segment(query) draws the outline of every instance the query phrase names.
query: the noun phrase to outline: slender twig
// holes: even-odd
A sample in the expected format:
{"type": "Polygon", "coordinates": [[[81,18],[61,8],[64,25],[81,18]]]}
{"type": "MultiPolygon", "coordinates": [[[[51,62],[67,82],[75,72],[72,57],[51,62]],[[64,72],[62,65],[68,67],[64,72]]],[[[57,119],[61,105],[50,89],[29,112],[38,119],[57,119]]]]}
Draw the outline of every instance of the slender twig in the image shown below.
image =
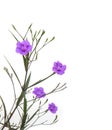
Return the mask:
{"type": "Polygon", "coordinates": [[[3,107],[4,111],[4,124],[7,119],[7,113],[5,104],[1,96],[0,95],[0,99],[2,102],[3,107]]]}
{"type": "Polygon", "coordinates": [[[34,48],[30,54],[30,58],[31,56],[36,49],[42,37],[45,33],[45,31],[43,30],[39,38],[36,43],[36,44],[34,48]]]}
{"type": "MultiPolygon", "coordinates": [[[[33,105],[36,101],[37,98],[36,98],[32,100],[29,100],[33,102],[32,103],[28,108],[27,110],[29,110],[33,105]]],[[[28,101],[28,102],[29,102],[29,101],[28,101]]]]}
{"type": "Polygon", "coordinates": [[[19,41],[15,35],[9,30],[9,31],[18,43],[18,41],[19,41]]]}
{"type": "Polygon", "coordinates": [[[4,69],[9,77],[11,81],[13,88],[14,94],[15,100],[16,98],[16,94],[14,82],[12,77],[12,73],[11,75],[6,67],[4,67],[4,69]]]}
{"type": "Polygon", "coordinates": [[[13,72],[18,81],[18,82],[20,85],[22,89],[22,85],[18,76],[17,75],[17,74],[11,64],[5,56],[5,58],[6,60],[13,72]]]}
{"type": "Polygon", "coordinates": [[[67,88],[66,85],[66,83],[64,83],[61,87],[60,84],[59,82],[58,85],[52,90],[45,95],[49,95],[49,94],[61,91],[67,88]]]}
{"type": "Polygon", "coordinates": [[[44,81],[54,75],[55,73],[54,72],[45,78],[36,82],[28,87],[29,88],[30,88],[44,81]]]}
{"type": "Polygon", "coordinates": [[[22,35],[21,35],[14,25],[12,25],[13,28],[22,39],[23,41],[24,39],[22,35]]]}
{"type": "Polygon", "coordinates": [[[44,45],[37,50],[37,53],[44,47],[56,38],[54,36],[50,41],[46,42],[48,40],[45,41],[44,45]]]}
{"type": "Polygon", "coordinates": [[[17,109],[18,113],[21,119],[22,119],[22,116],[18,108],[17,109]]]}
{"type": "Polygon", "coordinates": [[[28,33],[31,28],[32,24],[28,27],[26,34],[25,32],[25,36],[22,38],[25,39],[28,33]]]}

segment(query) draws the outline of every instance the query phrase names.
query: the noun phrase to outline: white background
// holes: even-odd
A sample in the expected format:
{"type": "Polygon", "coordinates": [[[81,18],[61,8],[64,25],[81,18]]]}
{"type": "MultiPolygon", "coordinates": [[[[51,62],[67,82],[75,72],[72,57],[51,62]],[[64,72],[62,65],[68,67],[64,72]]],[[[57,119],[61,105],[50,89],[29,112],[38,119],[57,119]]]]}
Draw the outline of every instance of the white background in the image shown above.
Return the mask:
{"type": "MultiPolygon", "coordinates": [[[[40,53],[40,61],[38,67],[32,68],[36,71],[38,70],[41,75],[44,71],[47,75],[51,72],[50,68],[53,62],[58,60],[67,65],[67,69],[66,74],[60,77],[56,75],[54,79],[49,80],[49,82],[67,82],[68,88],[64,91],[52,96],[52,101],[54,100],[58,104],[59,110],[58,112],[59,116],[59,121],[57,124],[50,126],[40,126],[36,128],[32,128],[32,130],[38,129],[43,130],[47,129],[50,130],[64,129],[85,130],[112,130],[112,1],[110,0],[39,0],[4,0],[0,2],[0,66],[0,93],[3,97],[8,106],[10,104],[11,94],[13,94],[11,90],[11,84],[3,70],[3,64],[7,65],[3,58],[4,54],[10,60],[17,70],[20,75],[22,76],[21,68],[20,55],[15,53],[16,42],[13,38],[8,31],[12,29],[10,24],[13,24],[23,33],[30,23],[33,23],[34,30],[38,29],[42,29],[46,30],[46,37],[56,36],[56,40],[40,53]]],[[[34,77],[38,76],[38,72],[35,72],[34,77]]]]}

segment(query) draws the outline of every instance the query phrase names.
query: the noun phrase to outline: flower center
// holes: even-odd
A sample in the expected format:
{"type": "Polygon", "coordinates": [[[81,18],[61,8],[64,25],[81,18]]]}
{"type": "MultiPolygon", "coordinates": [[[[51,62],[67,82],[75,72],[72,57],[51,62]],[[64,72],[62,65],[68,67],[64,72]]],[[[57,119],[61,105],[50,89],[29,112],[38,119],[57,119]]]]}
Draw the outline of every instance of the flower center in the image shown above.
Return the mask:
{"type": "Polygon", "coordinates": [[[24,46],[24,44],[21,48],[22,51],[26,51],[27,50],[27,46],[24,46]]]}
{"type": "Polygon", "coordinates": [[[58,66],[57,69],[57,71],[60,71],[62,67],[63,66],[58,66]]]}

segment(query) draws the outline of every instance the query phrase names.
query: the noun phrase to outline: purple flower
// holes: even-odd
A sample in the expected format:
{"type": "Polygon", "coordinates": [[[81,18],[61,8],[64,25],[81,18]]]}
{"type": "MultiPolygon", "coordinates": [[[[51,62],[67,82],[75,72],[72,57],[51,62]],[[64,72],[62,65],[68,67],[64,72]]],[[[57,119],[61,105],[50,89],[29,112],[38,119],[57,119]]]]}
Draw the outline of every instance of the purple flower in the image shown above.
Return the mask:
{"type": "Polygon", "coordinates": [[[55,114],[58,109],[56,105],[54,103],[50,103],[52,104],[49,104],[48,109],[51,113],[55,114]]]}
{"type": "Polygon", "coordinates": [[[55,64],[54,65],[52,69],[54,72],[60,75],[64,74],[64,73],[66,69],[66,65],[64,65],[58,61],[53,63],[55,64]]]}
{"type": "Polygon", "coordinates": [[[38,88],[37,86],[36,89],[35,87],[33,92],[36,96],[38,98],[44,97],[46,95],[43,88],[41,87],[38,88]]]}
{"type": "Polygon", "coordinates": [[[30,45],[30,43],[26,40],[24,40],[21,42],[18,41],[17,43],[16,52],[21,54],[22,55],[27,55],[31,50],[32,52],[32,45],[30,45]]]}

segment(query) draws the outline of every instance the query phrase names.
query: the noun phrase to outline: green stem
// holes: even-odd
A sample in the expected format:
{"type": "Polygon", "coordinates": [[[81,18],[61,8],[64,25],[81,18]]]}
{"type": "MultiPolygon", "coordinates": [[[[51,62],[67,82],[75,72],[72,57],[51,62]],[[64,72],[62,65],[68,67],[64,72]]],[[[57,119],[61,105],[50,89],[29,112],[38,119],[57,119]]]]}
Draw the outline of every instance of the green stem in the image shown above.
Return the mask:
{"type": "Polygon", "coordinates": [[[52,74],[43,79],[36,82],[28,87],[29,88],[30,88],[44,81],[49,78],[55,74],[55,72],[52,73],[52,74]]]}
{"type": "MultiPolygon", "coordinates": [[[[3,126],[1,130],[3,130],[9,122],[16,110],[20,103],[23,99],[25,94],[25,89],[26,91],[25,87],[26,89],[26,84],[28,71],[28,61],[26,61],[27,63],[25,67],[25,73],[26,71],[25,76],[24,83],[22,89],[22,91],[18,99],[15,107],[11,113],[10,114],[6,121],[5,121],[3,126]]],[[[15,74],[16,75],[16,73],[12,67],[9,62],[8,62],[12,69],[15,74]]],[[[19,82],[21,84],[20,80],[18,80],[19,82]]],[[[16,76],[17,78],[18,79],[19,79],[17,76],[16,76]]],[[[26,60],[28,60],[27,58],[26,60]]],[[[25,63],[24,62],[24,64],[25,64],[25,63]]]]}
{"type": "Polygon", "coordinates": [[[7,125],[9,121],[13,115],[16,110],[18,106],[17,104],[14,109],[7,120],[4,124],[1,130],[3,130],[7,125]]]}

